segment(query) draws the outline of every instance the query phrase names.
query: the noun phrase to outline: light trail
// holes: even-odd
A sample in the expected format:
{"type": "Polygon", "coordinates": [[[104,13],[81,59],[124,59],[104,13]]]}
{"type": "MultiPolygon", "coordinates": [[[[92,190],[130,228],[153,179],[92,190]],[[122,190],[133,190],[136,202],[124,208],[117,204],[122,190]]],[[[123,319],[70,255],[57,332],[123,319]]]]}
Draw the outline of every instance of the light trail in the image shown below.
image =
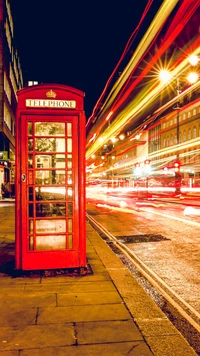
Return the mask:
{"type": "MultiPolygon", "coordinates": [[[[106,109],[106,106],[110,105],[115,99],[117,95],[120,91],[131,74],[133,70],[137,66],[145,52],[166,20],[178,2],[178,0],[170,0],[172,1],[165,0],[158,11],[154,19],[140,42],[127,66],[124,70],[122,74],[113,87],[110,94],[108,95],[107,100],[104,104],[104,110],[102,110],[101,117],[106,109]]],[[[104,143],[107,139],[106,136],[104,143]]],[[[101,118],[99,116],[98,120],[101,118]]],[[[103,122],[106,123],[106,120],[103,122]]]]}
{"type": "Polygon", "coordinates": [[[131,214],[137,214],[141,215],[142,212],[149,212],[153,214],[154,214],[167,218],[171,219],[188,224],[196,227],[200,227],[200,223],[187,220],[188,219],[179,218],[172,215],[171,215],[160,213],[156,211],[148,210],[149,209],[140,208],[140,211],[131,209],[117,207],[106,205],[108,204],[95,204],[99,207],[107,208],[108,209],[131,214]]]}

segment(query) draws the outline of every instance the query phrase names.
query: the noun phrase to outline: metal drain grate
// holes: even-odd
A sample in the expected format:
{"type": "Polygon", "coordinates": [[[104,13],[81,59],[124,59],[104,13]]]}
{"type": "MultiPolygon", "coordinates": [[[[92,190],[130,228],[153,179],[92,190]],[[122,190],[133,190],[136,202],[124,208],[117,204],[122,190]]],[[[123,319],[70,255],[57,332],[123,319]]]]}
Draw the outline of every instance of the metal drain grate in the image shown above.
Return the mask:
{"type": "Polygon", "coordinates": [[[128,244],[129,243],[134,243],[151,242],[155,242],[167,240],[171,240],[159,234],[141,234],[141,235],[123,236],[116,236],[116,237],[120,242],[128,244]]]}

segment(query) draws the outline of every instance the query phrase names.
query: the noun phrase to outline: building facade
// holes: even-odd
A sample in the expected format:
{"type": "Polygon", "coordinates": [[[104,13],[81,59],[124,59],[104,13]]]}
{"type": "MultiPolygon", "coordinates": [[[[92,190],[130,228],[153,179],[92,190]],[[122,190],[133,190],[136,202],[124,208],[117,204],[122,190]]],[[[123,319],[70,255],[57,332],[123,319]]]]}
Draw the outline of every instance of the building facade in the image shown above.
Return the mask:
{"type": "Polygon", "coordinates": [[[15,113],[17,102],[16,92],[23,87],[23,78],[18,53],[14,43],[14,32],[13,23],[9,0],[0,0],[0,186],[3,187],[8,183],[10,192],[0,191],[0,198],[3,194],[14,195],[14,177],[15,155],[15,113]]]}

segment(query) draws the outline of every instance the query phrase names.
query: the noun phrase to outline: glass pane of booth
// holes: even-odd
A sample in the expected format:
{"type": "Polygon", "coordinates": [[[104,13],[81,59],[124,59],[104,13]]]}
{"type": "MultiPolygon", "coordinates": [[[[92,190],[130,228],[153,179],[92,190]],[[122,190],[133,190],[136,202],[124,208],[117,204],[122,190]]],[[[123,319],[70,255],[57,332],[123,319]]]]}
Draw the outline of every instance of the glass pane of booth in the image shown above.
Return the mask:
{"type": "Polygon", "coordinates": [[[35,136],[65,136],[65,123],[51,122],[36,122],[35,125],[35,136]]]}
{"type": "Polygon", "coordinates": [[[46,185],[57,184],[65,184],[65,171],[57,170],[41,170],[35,172],[35,183],[38,184],[46,185]]]}
{"type": "Polygon", "coordinates": [[[35,156],[35,160],[36,168],[65,168],[66,164],[66,161],[65,163],[66,158],[65,154],[50,154],[46,155],[36,154],[35,156]]]}
{"type": "Polygon", "coordinates": [[[68,169],[71,169],[72,167],[72,154],[68,154],[67,157],[67,165],[68,169]]]}
{"type": "Polygon", "coordinates": [[[28,135],[31,136],[32,136],[33,132],[33,123],[32,122],[28,122],[28,135]]]}
{"type": "Polygon", "coordinates": [[[52,219],[50,220],[36,220],[36,233],[65,233],[66,231],[66,220],[62,219],[63,220],[59,219],[56,220],[52,219]]]}
{"type": "MultiPolygon", "coordinates": [[[[48,217],[65,216],[66,214],[66,204],[64,203],[54,203],[56,204],[48,203],[39,203],[41,204],[36,204],[36,217],[48,217]]],[[[29,216],[31,217],[30,214],[29,216]]]]}
{"type": "Polygon", "coordinates": [[[72,123],[67,123],[67,136],[72,136],[72,123]]]}
{"type": "Polygon", "coordinates": [[[36,138],[35,141],[35,150],[38,152],[65,152],[65,139],[59,138],[36,138]]]}
{"type": "Polygon", "coordinates": [[[33,151],[33,139],[28,139],[28,151],[33,151]]]}
{"type": "Polygon", "coordinates": [[[66,198],[66,191],[65,187],[52,187],[48,186],[50,187],[39,187],[35,189],[36,199],[37,200],[65,200],[66,198]]]}
{"type": "Polygon", "coordinates": [[[64,235],[57,235],[39,236],[39,234],[36,238],[36,250],[51,250],[62,249],[66,249],[66,236],[64,235]]]}

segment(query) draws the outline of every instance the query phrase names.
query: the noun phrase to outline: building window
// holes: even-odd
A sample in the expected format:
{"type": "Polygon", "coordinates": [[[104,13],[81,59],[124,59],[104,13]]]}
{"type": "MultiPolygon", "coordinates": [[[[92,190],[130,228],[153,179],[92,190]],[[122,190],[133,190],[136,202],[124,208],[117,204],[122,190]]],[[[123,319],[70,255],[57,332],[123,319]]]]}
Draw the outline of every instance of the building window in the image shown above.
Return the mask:
{"type": "Polygon", "coordinates": [[[191,116],[191,112],[189,110],[188,112],[188,118],[192,117],[191,116]]]}
{"type": "Polygon", "coordinates": [[[184,112],[183,116],[183,120],[187,119],[186,118],[186,114],[184,112]]]}
{"type": "Polygon", "coordinates": [[[186,131],[184,129],[183,138],[183,142],[187,141],[186,140],[186,131]]]}
{"type": "Polygon", "coordinates": [[[193,129],[193,138],[196,138],[197,137],[197,133],[196,126],[194,126],[193,129]]]}
{"type": "Polygon", "coordinates": [[[193,110],[193,114],[195,117],[196,113],[196,108],[194,108],[193,110]]]}
{"type": "Polygon", "coordinates": [[[11,105],[11,90],[7,77],[5,71],[4,74],[4,90],[6,94],[8,100],[11,105]]]}
{"type": "Polygon", "coordinates": [[[191,129],[189,129],[188,132],[188,139],[189,141],[192,137],[191,136],[191,129]]]}
{"type": "Polygon", "coordinates": [[[164,138],[163,141],[163,146],[165,149],[166,145],[166,138],[164,138]]]}
{"type": "Polygon", "coordinates": [[[11,132],[12,128],[12,125],[11,116],[8,108],[6,103],[4,101],[4,121],[11,132]]]}

